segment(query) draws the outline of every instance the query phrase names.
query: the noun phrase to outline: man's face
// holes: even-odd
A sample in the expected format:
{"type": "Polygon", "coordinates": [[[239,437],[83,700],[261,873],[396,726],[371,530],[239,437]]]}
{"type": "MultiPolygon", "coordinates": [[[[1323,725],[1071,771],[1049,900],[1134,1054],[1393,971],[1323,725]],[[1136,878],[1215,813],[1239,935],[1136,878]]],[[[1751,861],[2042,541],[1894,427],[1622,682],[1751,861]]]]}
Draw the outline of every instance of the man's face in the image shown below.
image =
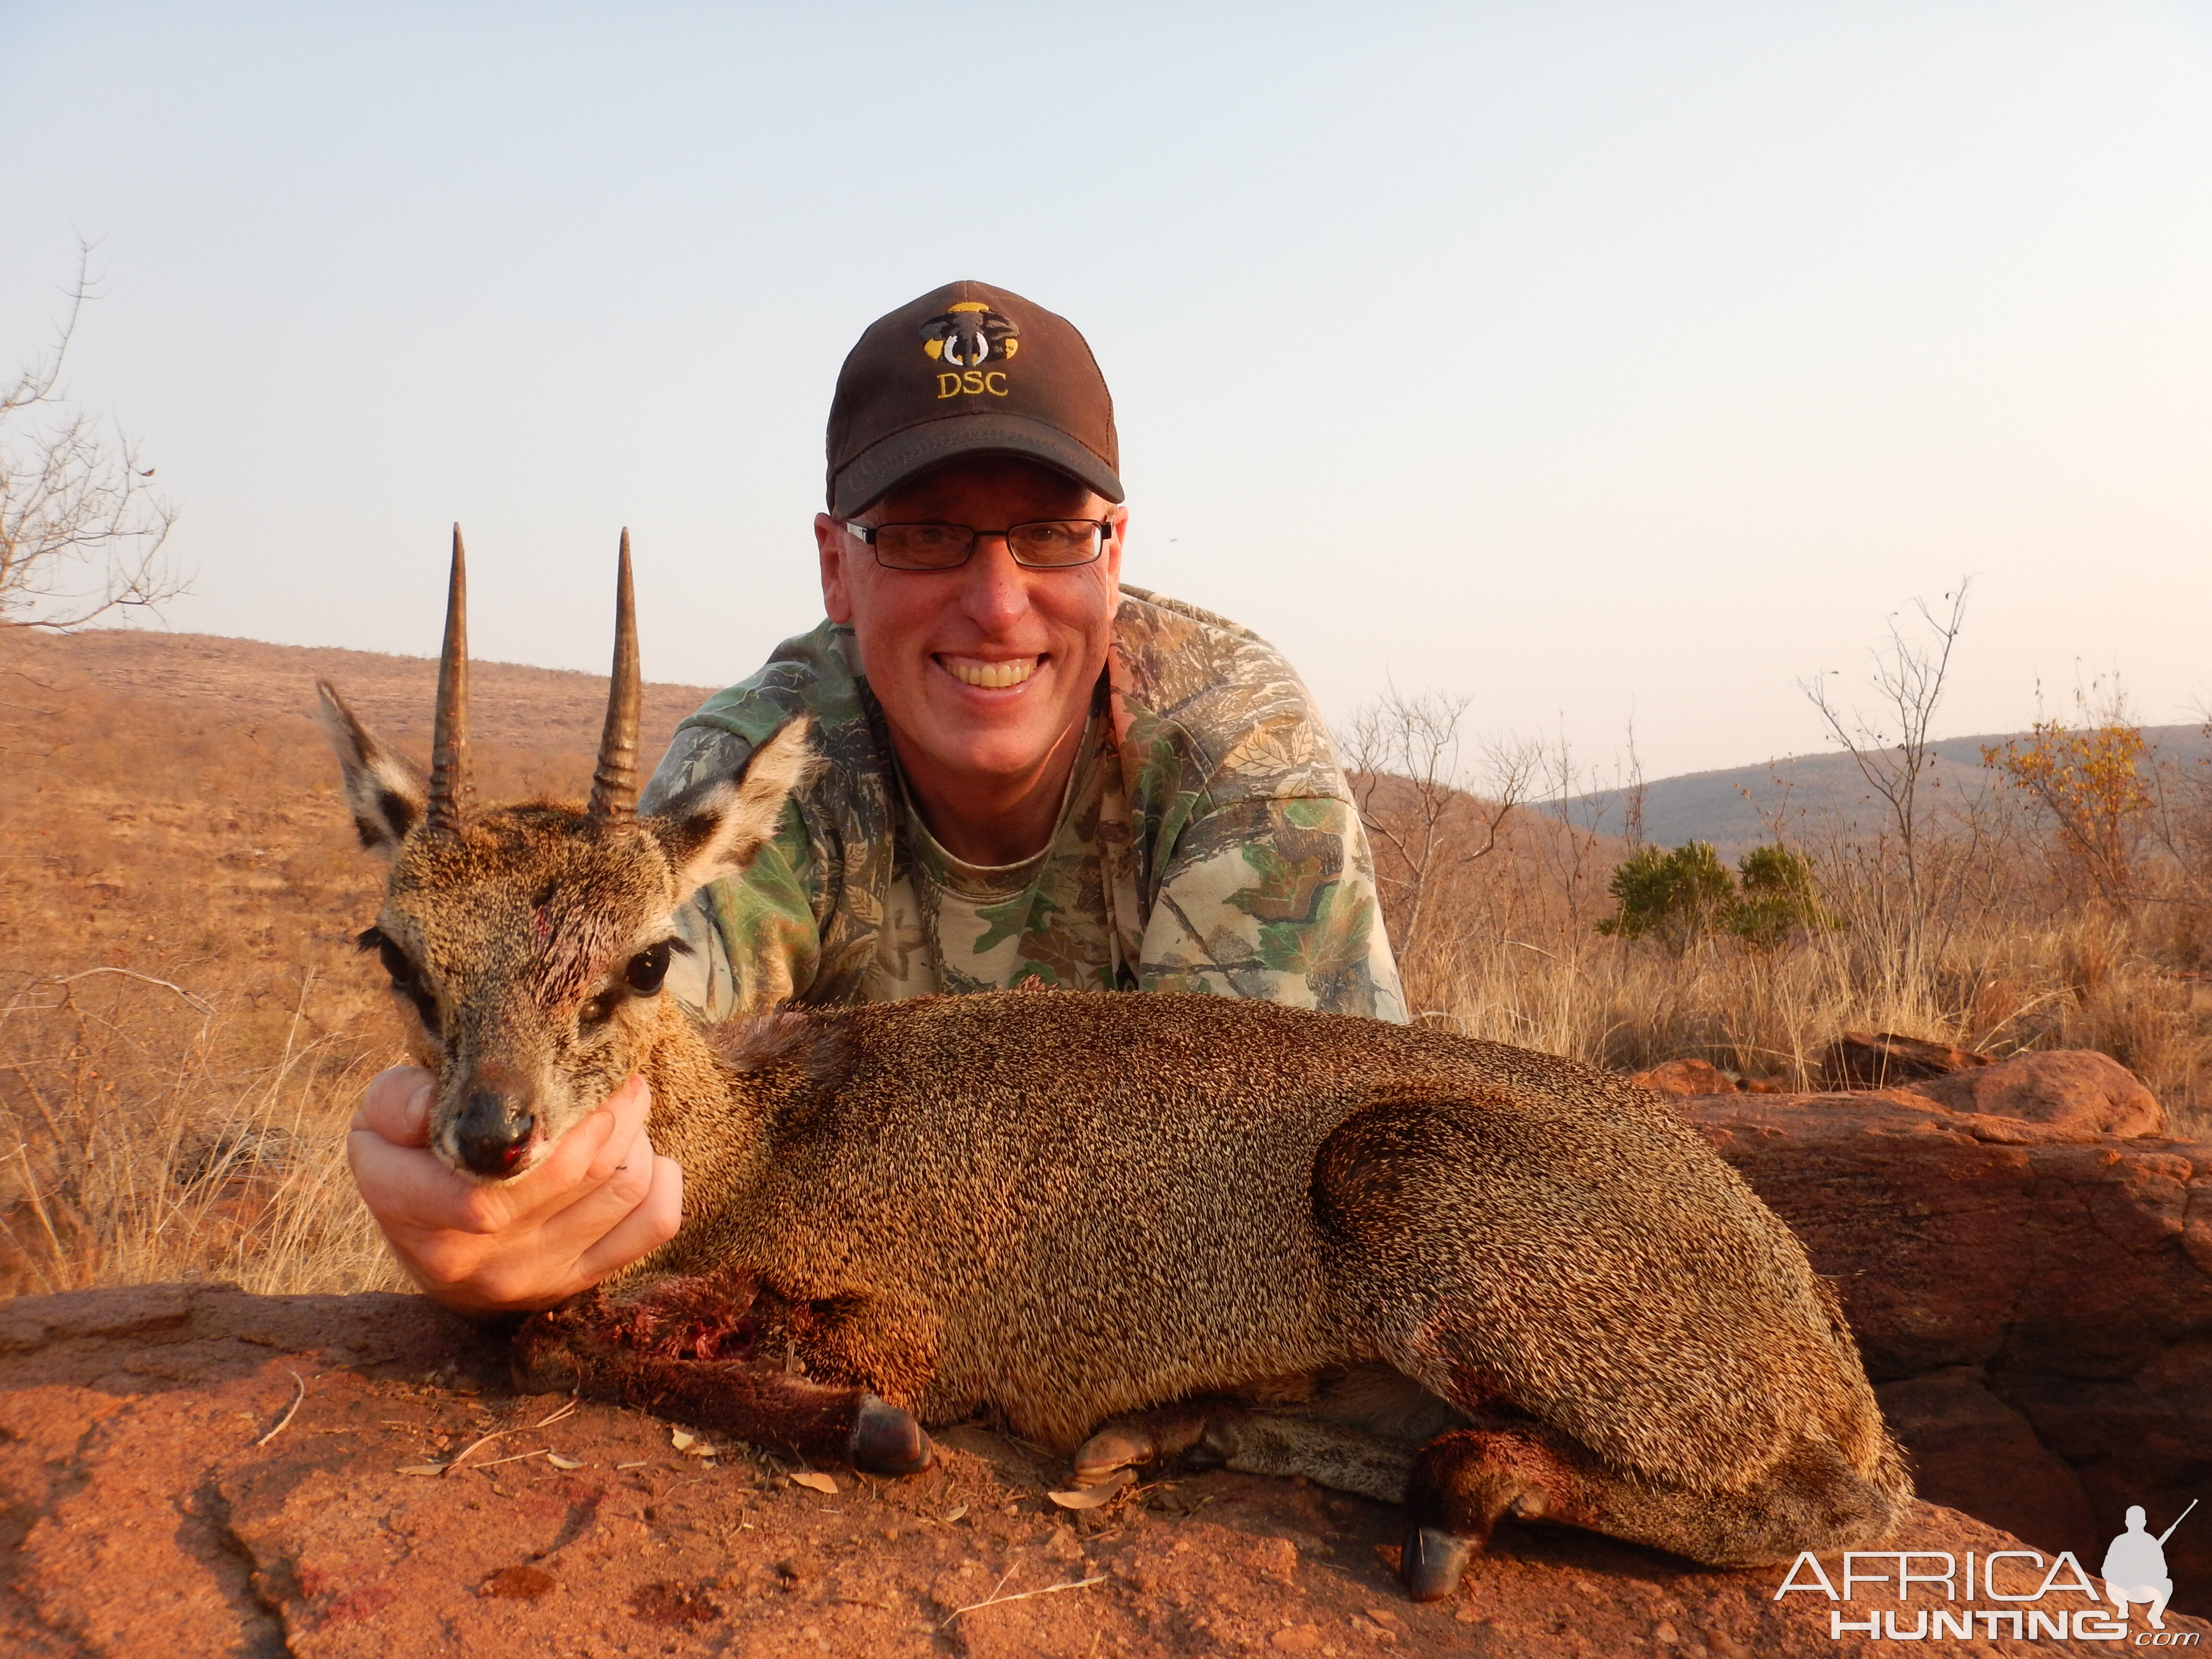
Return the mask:
{"type": "Polygon", "coordinates": [[[1012,458],[984,458],[947,465],[893,492],[857,517],[867,526],[933,520],[994,532],[1037,519],[1115,519],[1103,556],[1089,565],[1033,570],[1018,565],[999,537],[980,539],[967,563],[950,571],[917,572],[883,568],[871,549],[826,514],[816,520],[825,606],[830,620],[854,626],[869,682],[903,749],[915,750],[949,774],[1018,779],[1036,772],[1085,715],[1110,644],[1122,552],[1119,510],[1079,483],[1045,466],[1012,458]]]}

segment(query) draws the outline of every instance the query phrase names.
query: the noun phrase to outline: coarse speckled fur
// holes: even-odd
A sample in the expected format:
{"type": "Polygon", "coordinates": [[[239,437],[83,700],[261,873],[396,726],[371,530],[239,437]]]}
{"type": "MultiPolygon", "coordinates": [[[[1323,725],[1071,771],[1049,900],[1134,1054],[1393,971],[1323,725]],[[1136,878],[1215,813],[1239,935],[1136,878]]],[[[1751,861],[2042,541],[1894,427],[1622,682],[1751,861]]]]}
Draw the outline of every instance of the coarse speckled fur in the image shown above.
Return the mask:
{"type": "Polygon", "coordinates": [[[635,1070],[652,1085],[653,1143],[686,1171],[681,1234],[617,1283],[526,1330],[520,1363],[539,1380],[700,1411],[727,1396],[734,1429],[811,1444],[878,1397],[933,1425],[985,1413],[1097,1474],[1185,1451],[1267,1472],[1301,1473],[1409,1502],[1407,1577],[1417,1595],[1441,1594],[1500,1516],[1549,1517],[1729,1565],[1868,1542],[1890,1529],[1911,1492],[1839,1311],[1791,1235],[1729,1168],[1652,1097],[1573,1061],[1419,1028],[1209,997],[1014,992],[775,1015],[706,1037],[668,997],[626,992],[625,963],[671,934],[673,908],[702,882],[743,867],[808,763],[797,725],[763,748],[747,775],[663,818],[611,824],[548,804],[483,812],[456,831],[421,825],[419,785],[330,696],[326,719],[367,842],[394,860],[378,931],[408,958],[419,1054],[442,1079],[432,1145],[459,1169],[447,1129],[471,1095],[495,1086],[538,1114],[531,1158],[635,1070]],[[790,1423],[775,1416],[779,1376],[793,1378],[790,1423]]]}

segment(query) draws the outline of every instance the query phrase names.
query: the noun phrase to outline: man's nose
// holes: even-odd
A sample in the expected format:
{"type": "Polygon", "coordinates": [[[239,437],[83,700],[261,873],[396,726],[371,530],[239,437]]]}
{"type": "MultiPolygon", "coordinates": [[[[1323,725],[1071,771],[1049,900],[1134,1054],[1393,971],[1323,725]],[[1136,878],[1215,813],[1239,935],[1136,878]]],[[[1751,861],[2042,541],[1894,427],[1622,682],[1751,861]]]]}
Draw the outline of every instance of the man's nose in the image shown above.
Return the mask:
{"type": "Polygon", "coordinates": [[[1028,572],[1013,559],[1005,532],[980,532],[968,566],[969,576],[963,592],[964,605],[974,620],[988,628],[1002,628],[1018,619],[1029,607],[1028,572]]]}

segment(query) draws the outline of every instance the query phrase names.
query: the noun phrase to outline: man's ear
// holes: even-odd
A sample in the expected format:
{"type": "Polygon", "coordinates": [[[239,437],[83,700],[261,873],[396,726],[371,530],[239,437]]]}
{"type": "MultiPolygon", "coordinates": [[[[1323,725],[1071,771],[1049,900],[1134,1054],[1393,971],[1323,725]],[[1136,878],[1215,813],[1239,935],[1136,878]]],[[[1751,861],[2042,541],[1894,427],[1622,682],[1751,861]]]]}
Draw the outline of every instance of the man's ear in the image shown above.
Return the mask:
{"type": "Polygon", "coordinates": [[[739,777],[717,779],[676,799],[647,821],[676,867],[678,904],[709,882],[743,873],[762,846],[775,836],[787,800],[806,780],[817,763],[811,744],[811,720],[802,715],[787,722],[756,750],[739,777]]]}
{"type": "Polygon", "coordinates": [[[358,720],[328,681],[318,681],[319,702],[316,718],[341,765],[343,791],[363,847],[388,859],[395,857],[404,834],[423,817],[427,793],[422,779],[409,763],[381,744],[358,720]]]}

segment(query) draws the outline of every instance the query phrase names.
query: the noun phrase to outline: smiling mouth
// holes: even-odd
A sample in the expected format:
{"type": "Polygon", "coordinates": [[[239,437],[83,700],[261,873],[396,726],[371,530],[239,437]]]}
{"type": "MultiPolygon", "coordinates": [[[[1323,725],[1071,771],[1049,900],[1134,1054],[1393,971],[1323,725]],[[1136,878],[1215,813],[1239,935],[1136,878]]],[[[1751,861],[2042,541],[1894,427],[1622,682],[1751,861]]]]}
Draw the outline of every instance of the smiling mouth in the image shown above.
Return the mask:
{"type": "Polygon", "coordinates": [[[975,658],[941,654],[936,659],[951,675],[963,684],[977,689],[1000,690],[1019,685],[1032,677],[1044,659],[1036,655],[998,662],[975,658]]]}

